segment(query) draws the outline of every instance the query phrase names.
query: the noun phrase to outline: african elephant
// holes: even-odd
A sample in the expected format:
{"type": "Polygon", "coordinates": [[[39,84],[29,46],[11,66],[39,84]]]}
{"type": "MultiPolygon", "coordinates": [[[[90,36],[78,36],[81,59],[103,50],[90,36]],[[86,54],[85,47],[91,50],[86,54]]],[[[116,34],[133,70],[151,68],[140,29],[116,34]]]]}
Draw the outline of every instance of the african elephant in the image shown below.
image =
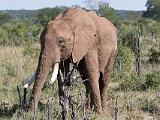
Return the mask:
{"type": "Polygon", "coordinates": [[[41,93],[42,88],[49,72],[50,68],[54,68],[51,80],[52,83],[57,77],[58,71],[61,67],[62,60],[65,64],[66,70],[67,72],[67,67],[69,62],[76,63],[78,62],[78,68],[77,68],[81,75],[83,79],[89,79],[89,81],[84,82],[86,89],[87,95],[90,93],[92,107],[99,113],[106,111],[107,105],[107,91],[109,79],[114,62],[115,56],[115,52],[117,48],[117,34],[116,29],[112,23],[108,20],[106,18],[97,16],[95,12],[87,12],[80,8],[70,8],[63,13],[56,17],[54,20],[50,21],[41,34],[40,38],[41,44],[41,50],[37,69],[34,75],[30,81],[24,86],[27,87],[35,80],[32,92],[32,96],[29,103],[29,109],[33,110],[37,109],[38,103],[41,93]]]}

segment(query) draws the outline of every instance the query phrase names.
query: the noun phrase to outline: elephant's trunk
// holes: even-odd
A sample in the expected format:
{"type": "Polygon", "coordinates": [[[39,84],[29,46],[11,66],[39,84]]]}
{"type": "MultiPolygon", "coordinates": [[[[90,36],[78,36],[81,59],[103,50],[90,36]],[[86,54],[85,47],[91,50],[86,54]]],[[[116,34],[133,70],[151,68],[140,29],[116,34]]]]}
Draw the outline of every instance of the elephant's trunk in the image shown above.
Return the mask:
{"type": "Polygon", "coordinates": [[[41,51],[40,57],[39,60],[38,67],[36,72],[34,86],[33,85],[32,95],[30,99],[29,106],[29,108],[33,110],[37,109],[39,98],[41,94],[41,91],[46,80],[50,69],[52,65],[56,66],[54,67],[55,69],[52,76],[53,76],[53,81],[57,78],[58,70],[60,59],[59,55],[57,50],[53,51],[56,53],[53,55],[53,52],[49,51],[52,49],[46,48],[45,51],[41,51]]]}

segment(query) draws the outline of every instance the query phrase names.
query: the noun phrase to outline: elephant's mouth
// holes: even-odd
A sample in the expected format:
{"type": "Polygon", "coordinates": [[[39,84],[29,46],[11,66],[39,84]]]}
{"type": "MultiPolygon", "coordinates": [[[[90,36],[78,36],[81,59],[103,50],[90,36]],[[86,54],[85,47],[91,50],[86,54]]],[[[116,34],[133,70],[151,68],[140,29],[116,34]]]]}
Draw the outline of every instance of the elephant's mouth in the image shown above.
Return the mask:
{"type": "Polygon", "coordinates": [[[60,61],[64,61],[69,58],[70,58],[71,55],[70,54],[66,55],[61,54],[61,56],[60,61]]]}

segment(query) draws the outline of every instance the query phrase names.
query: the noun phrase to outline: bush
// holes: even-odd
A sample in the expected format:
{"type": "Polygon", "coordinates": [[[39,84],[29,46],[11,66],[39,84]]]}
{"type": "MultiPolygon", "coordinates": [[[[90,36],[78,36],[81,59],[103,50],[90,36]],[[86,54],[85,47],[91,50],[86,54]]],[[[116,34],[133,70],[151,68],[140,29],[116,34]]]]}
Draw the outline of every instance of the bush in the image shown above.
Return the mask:
{"type": "Polygon", "coordinates": [[[60,6],[62,7],[48,8],[39,9],[36,15],[37,22],[41,24],[43,26],[47,25],[48,22],[52,20],[58,15],[67,9],[67,7],[66,7],[60,6]]]}
{"type": "Polygon", "coordinates": [[[160,63],[160,53],[159,49],[151,48],[149,52],[149,61],[151,64],[155,63],[159,64],[157,63],[160,63]]]}
{"type": "Polygon", "coordinates": [[[0,26],[5,23],[10,21],[11,20],[11,16],[10,15],[6,13],[0,12],[0,26]]]}
{"type": "Polygon", "coordinates": [[[3,70],[5,81],[3,83],[4,86],[11,87],[11,80],[13,83],[12,79],[13,81],[16,76],[17,78],[18,73],[17,66],[14,64],[8,63],[6,63],[1,66],[4,67],[4,72],[3,70]]]}
{"type": "Polygon", "coordinates": [[[160,72],[152,72],[151,74],[147,74],[145,80],[145,85],[147,89],[152,88],[150,89],[155,89],[160,88],[160,72]]]}
{"type": "Polygon", "coordinates": [[[30,44],[28,45],[26,45],[23,50],[23,55],[29,57],[33,58],[38,57],[39,53],[39,51],[40,51],[38,47],[37,48],[30,44]]]}
{"type": "Polygon", "coordinates": [[[137,27],[135,24],[130,24],[132,23],[126,24],[122,23],[120,27],[119,25],[119,35],[120,41],[119,41],[121,45],[126,46],[132,49],[133,51],[135,48],[135,43],[136,37],[138,32],[137,27]]]}
{"type": "Polygon", "coordinates": [[[143,79],[139,79],[139,77],[133,76],[131,77],[127,77],[122,79],[124,80],[120,81],[120,89],[125,91],[132,90],[134,91],[139,90],[145,90],[146,89],[145,85],[145,81],[143,79]]]}
{"type": "Polygon", "coordinates": [[[159,89],[160,87],[160,72],[154,72],[150,74],[148,74],[144,77],[141,77],[141,79],[137,78],[139,77],[133,76],[131,77],[123,76],[123,78],[120,82],[120,89],[125,91],[128,90],[135,90],[133,91],[138,90],[143,90],[154,89],[152,90],[157,89],[159,89]]]}
{"type": "Polygon", "coordinates": [[[7,31],[1,28],[0,29],[0,45],[8,45],[9,44],[7,31]]]}
{"type": "Polygon", "coordinates": [[[11,64],[11,63],[3,65],[4,67],[5,65],[5,71],[4,72],[7,77],[16,77],[17,75],[17,73],[16,66],[11,64]]]}
{"type": "Polygon", "coordinates": [[[140,108],[141,109],[146,112],[148,112],[152,114],[159,114],[160,110],[159,101],[157,99],[153,99],[152,101],[152,99],[144,98],[145,99],[141,99],[141,103],[140,108]]]}
{"type": "Polygon", "coordinates": [[[14,24],[5,24],[0,27],[0,45],[7,45],[14,46],[12,45],[18,46],[23,45],[29,42],[34,42],[39,40],[36,39],[39,39],[39,36],[41,32],[42,26],[36,25],[31,25],[33,26],[26,24],[28,23],[18,23],[14,24]]]}
{"type": "Polygon", "coordinates": [[[121,76],[118,77],[128,76],[128,77],[134,74],[134,62],[135,64],[134,52],[128,47],[124,47],[122,46],[118,48],[118,53],[116,59],[115,68],[119,70],[118,71],[117,74],[121,76]]]}

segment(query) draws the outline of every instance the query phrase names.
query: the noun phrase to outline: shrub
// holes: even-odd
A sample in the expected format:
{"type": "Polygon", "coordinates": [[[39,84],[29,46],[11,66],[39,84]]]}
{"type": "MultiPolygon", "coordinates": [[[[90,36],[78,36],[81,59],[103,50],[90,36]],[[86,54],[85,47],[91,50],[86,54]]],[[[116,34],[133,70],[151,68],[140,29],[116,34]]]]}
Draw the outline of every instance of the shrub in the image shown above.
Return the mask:
{"type": "Polygon", "coordinates": [[[11,16],[9,14],[2,12],[0,12],[0,26],[5,23],[10,21],[11,20],[11,16]]]}
{"type": "Polygon", "coordinates": [[[120,48],[119,46],[118,53],[116,58],[116,62],[114,67],[117,69],[116,77],[117,75],[122,79],[123,76],[128,76],[128,77],[134,74],[134,62],[135,64],[134,52],[129,47],[125,47],[121,46],[120,48]]]}
{"type": "Polygon", "coordinates": [[[36,25],[31,25],[33,26],[26,24],[28,23],[20,23],[12,24],[6,23],[8,24],[3,24],[0,28],[0,45],[9,45],[14,46],[12,45],[18,46],[23,45],[29,42],[37,41],[39,38],[39,36],[41,32],[42,26],[36,25]]]}
{"type": "Polygon", "coordinates": [[[139,77],[133,76],[131,77],[126,77],[122,79],[124,80],[120,81],[120,89],[126,91],[131,90],[135,91],[136,90],[145,90],[146,89],[145,85],[145,81],[143,79],[139,79],[139,77]]]}
{"type": "Polygon", "coordinates": [[[35,47],[32,45],[31,46],[31,42],[30,44],[25,46],[23,50],[23,55],[28,57],[35,58],[33,57],[38,57],[40,49],[39,51],[39,48],[35,47]]]}
{"type": "Polygon", "coordinates": [[[160,88],[160,72],[152,72],[151,74],[147,74],[145,80],[145,84],[147,89],[151,88],[154,89],[160,88]]]}
{"type": "Polygon", "coordinates": [[[153,99],[152,101],[152,99],[144,98],[145,99],[141,99],[140,109],[141,109],[146,112],[148,112],[154,114],[159,114],[160,110],[159,101],[157,99],[153,99]]]}
{"type": "Polygon", "coordinates": [[[159,49],[151,48],[149,52],[149,61],[151,64],[156,63],[160,63],[160,53],[159,49]]]}
{"type": "Polygon", "coordinates": [[[5,81],[4,80],[3,85],[8,86],[8,88],[11,84],[11,82],[13,79],[14,78],[18,75],[18,73],[16,65],[9,63],[7,63],[1,66],[4,67],[4,72],[3,70],[5,77],[4,75],[5,81]]]}
{"type": "Polygon", "coordinates": [[[6,64],[4,65],[5,67],[5,71],[4,71],[6,76],[12,77],[16,77],[17,75],[17,73],[16,66],[11,64],[6,64]]]}

